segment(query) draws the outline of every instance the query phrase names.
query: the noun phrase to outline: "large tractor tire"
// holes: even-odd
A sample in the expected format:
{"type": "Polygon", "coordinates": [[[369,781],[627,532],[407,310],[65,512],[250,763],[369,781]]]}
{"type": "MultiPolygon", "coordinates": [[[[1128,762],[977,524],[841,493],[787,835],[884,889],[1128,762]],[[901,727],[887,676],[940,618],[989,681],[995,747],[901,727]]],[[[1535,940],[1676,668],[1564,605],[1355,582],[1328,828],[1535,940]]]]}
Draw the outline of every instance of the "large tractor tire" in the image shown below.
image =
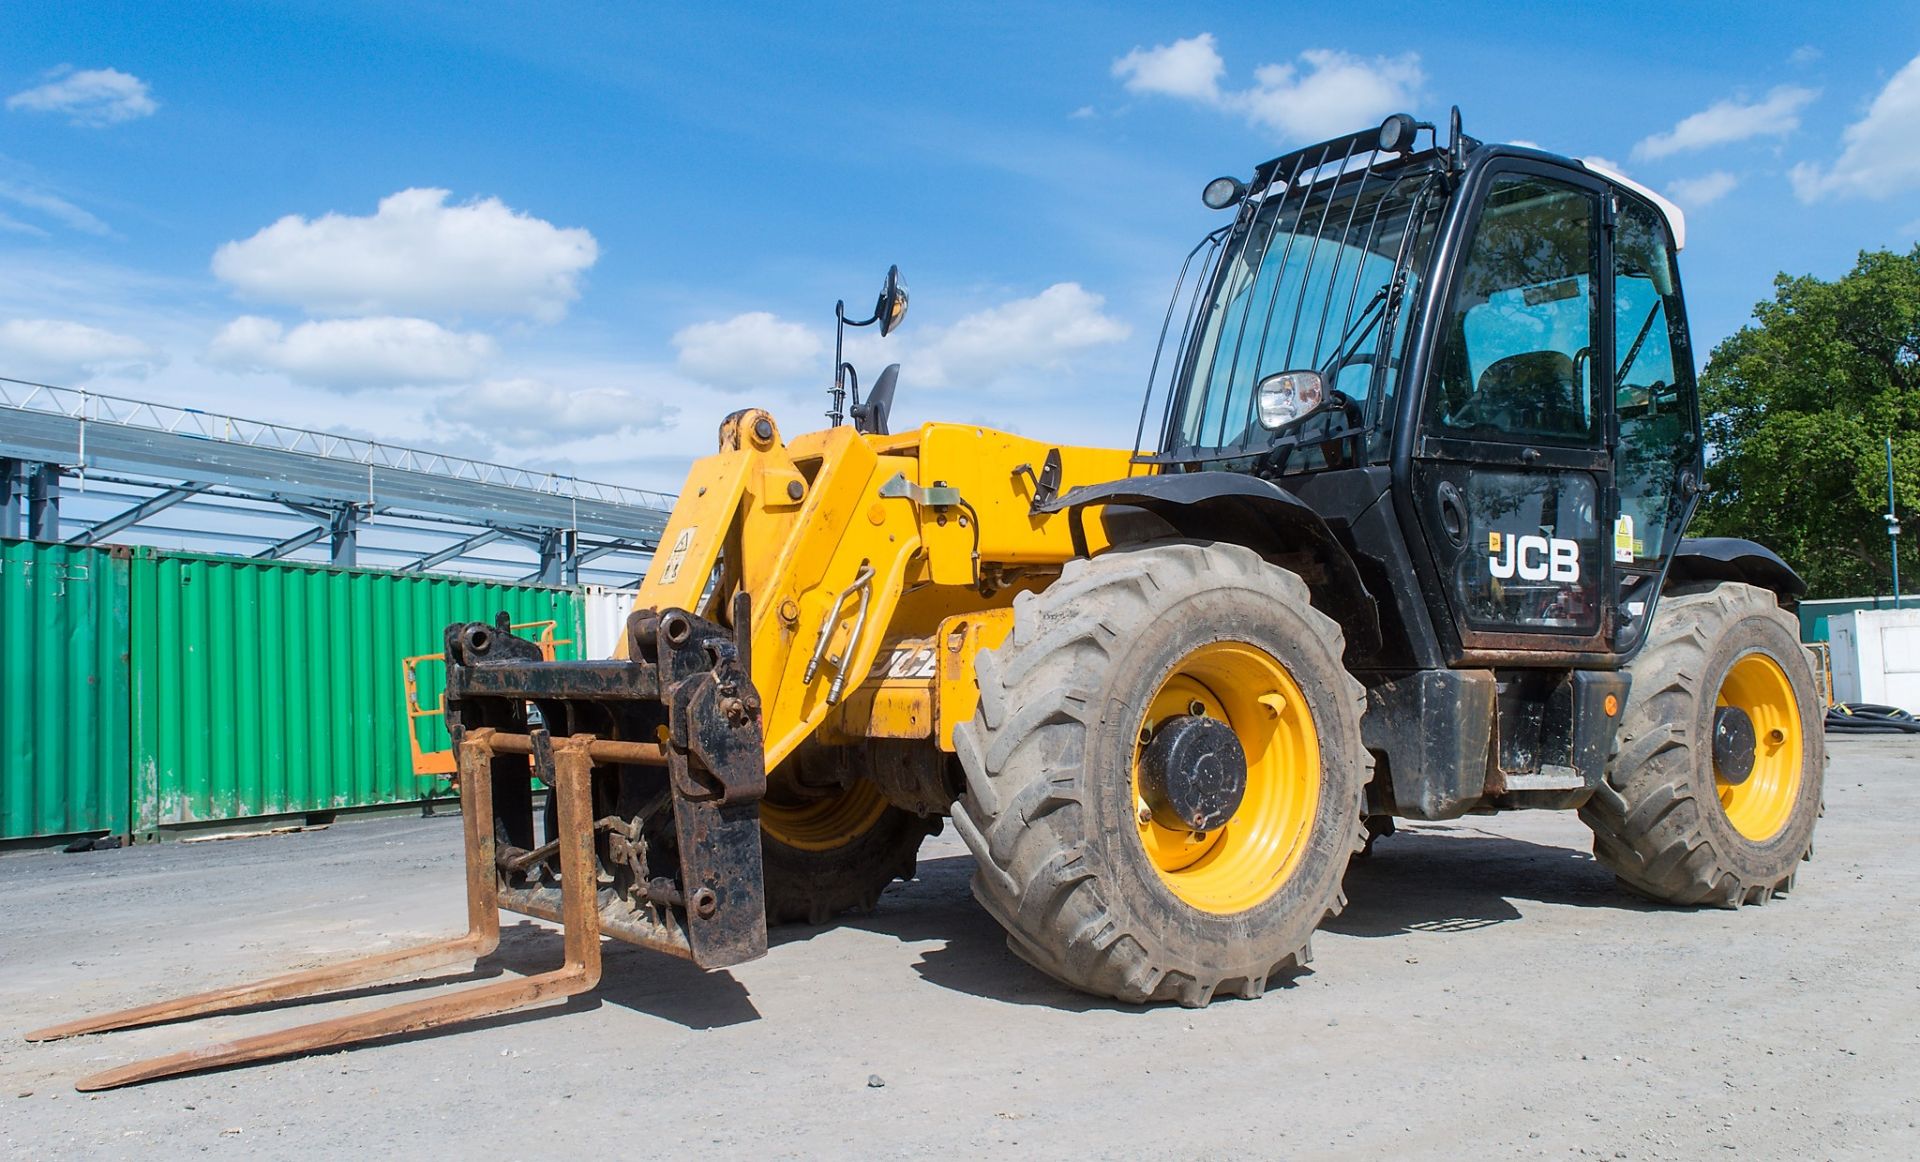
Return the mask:
{"type": "Polygon", "coordinates": [[[1594,855],[1631,890],[1663,903],[1729,907],[1762,903],[1792,887],[1799,862],[1811,857],[1812,835],[1821,807],[1825,757],[1822,709],[1796,623],[1764,588],[1725,582],[1702,591],[1662,597],[1645,647],[1629,667],[1632,685],[1605,781],[1579,813],[1595,834],[1594,855]]]}
{"type": "Polygon", "coordinates": [[[883,890],[895,880],[909,880],[914,876],[918,849],[929,832],[929,821],[890,804],[874,783],[860,778],[836,794],[787,806],[770,799],[762,801],[763,882],[768,923],[824,923],[842,912],[874,909],[883,890]]]}
{"type": "Polygon", "coordinates": [[[1272,975],[1308,961],[1311,932],[1344,905],[1341,877],[1364,839],[1360,807],[1371,764],[1360,737],[1363,690],[1342,666],[1343,636],[1334,621],[1312,608],[1302,579],[1240,546],[1163,540],[1072,562],[1048,590],[1018,597],[1008,642],[977,659],[981,702],[975,717],[955,730],[966,783],[953,822],[977,860],[973,893],[1007,931],[1011,950],[1034,966],[1077,989],[1130,1002],[1171,1000],[1197,1008],[1219,993],[1258,997],[1272,975]],[[1232,793],[1236,762],[1242,791],[1232,793]]]}

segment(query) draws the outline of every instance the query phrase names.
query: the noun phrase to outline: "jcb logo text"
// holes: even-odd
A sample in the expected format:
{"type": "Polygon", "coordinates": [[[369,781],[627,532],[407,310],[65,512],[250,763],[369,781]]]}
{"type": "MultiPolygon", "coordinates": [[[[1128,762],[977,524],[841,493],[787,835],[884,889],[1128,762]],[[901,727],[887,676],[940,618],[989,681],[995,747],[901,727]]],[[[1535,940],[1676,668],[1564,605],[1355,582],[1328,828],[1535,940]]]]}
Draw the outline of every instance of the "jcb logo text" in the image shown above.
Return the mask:
{"type": "Polygon", "coordinates": [[[1493,532],[1489,539],[1489,571],[1494,579],[1518,578],[1530,581],[1578,582],[1580,578],[1579,544],[1574,540],[1533,535],[1515,535],[1493,532]]]}

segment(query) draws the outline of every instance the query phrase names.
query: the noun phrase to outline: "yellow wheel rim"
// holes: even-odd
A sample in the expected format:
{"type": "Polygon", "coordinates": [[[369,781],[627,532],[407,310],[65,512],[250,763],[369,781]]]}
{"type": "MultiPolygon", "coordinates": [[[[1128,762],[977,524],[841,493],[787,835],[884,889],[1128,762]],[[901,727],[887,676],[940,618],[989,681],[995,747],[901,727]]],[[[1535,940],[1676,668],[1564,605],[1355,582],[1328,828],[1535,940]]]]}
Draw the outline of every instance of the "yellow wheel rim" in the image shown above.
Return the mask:
{"type": "Polygon", "coordinates": [[[1217,642],[1199,648],[1180,661],[1152,698],[1133,750],[1133,795],[1139,840],[1164,884],[1182,901],[1209,913],[1230,914],[1250,909],[1272,896],[1287,881],[1307,848],[1316,815],[1322,775],[1317,735],[1308,703],[1283,665],[1264,650],[1240,642],[1217,642]],[[1247,787],[1240,806],[1228,823],[1203,835],[1167,828],[1152,819],[1140,783],[1140,757],[1145,742],[1165,719],[1193,712],[1196,702],[1205,714],[1232,727],[1247,758],[1247,787]]]}
{"type": "Polygon", "coordinates": [[[785,846],[807,851],[827,851],[852,843],[873,828],[880,820],[889,803],[876,785],[861,778],[839,793],[824,798],[804,800],[791,805],[784,805],[767,798],[762,801],[760,813],[762,829],[785,846]]]}
{"type": "Polygon", "coordinates": [[[1764,841],[1779,833],[1790,818],[1801,788],[1803,740],[1799,708],[1790,680],[1777,662],[1763,653],[1750,653],[1738,659],[1727,673],[1716,700],[1716,707],[1734,706],[1745,712],[1752,721],[1756,741],[1753,768],[1748,778],[1736,786],[1715,778],[1720,805],[1736,831],[1749,840],[1764,841]]]}

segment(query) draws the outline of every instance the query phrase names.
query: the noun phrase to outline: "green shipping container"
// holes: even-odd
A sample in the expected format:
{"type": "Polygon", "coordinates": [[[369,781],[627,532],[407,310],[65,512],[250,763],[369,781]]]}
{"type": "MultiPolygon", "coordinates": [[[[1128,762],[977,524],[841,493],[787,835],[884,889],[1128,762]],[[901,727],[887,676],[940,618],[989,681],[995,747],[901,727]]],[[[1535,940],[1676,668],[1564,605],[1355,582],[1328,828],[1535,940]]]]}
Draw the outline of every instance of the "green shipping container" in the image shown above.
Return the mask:
{"type": "MultiPolygon", "coordinates": [[[[445,627],[454,621],[490,621],[504,609],[515,623],[555,620],[560,638],[580,639],[580,598],[574,591],[431,575],[397,574],[140,549],[132,561],[131,600],[133,807],[136,830],[268,815],[306,813],[417,800],[430,788],[411,768],[402,658],[439,652],[445,627]]],[[[439,665],[421,666],[422,701],[432,707],[445,674],[439,665]]],[[[437,725],[421,731],[423,747],[446,745],[437,725]]]]}
{"type": "Polygon", "coordinates": [[[91,832],[124,833],[128,828],[129,774],[128,659],[126,653],[129,566],[127,550],[106,550],[7,540],[0,542],[0,840],[91,832]]]}

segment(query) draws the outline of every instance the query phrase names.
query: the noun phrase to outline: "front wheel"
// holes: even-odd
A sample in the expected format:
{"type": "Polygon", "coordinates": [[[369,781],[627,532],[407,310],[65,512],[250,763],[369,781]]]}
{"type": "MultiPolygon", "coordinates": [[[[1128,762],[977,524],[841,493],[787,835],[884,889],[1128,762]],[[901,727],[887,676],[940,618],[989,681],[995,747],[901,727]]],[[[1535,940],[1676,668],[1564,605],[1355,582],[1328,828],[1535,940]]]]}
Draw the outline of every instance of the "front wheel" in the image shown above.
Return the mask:
{"type": "Polygon", "coordinates": [[[761,803],[763,878],[768,923],[825,923],[843,911],[874,910],[884,889],[896,880],[913,879],[918,849],[930,830],[929,821],[891,805],[873,781],[861,778],[827,795],[785,802],[771,796],[761,803]]]}
{"type": "Polygon", "coordinates": [[[1342,906],[1341,877],[1364,836],[1359,814],[1369,764],[1358,729],[1365,696],[1342,665],[1343,639],[1337,624],[1312,607],[1302,579],[1240,546],[1169,541],[1119,549],[1070,564],[1047,591],[1017,597],[1012,636],[977,662],[981,700],[976,717],[955,731],[966,784],[953,821],[976,858],[975,895],[1006,930],[1014,952],[1071,987],[1124,1000],[1204,1005],[1218,992],[1257,997],[1272,974],[1306,961],[1312,930],[1342,906]]]}
{"type": "Polygon", "coordinates": [[[1766,589],[1726,582],[1698,592],[1661,598],[1646,646],[1629,667],[1633,682],[1605,781],[1579,813],[1595,834],[1594,853],[1628,888],[1663,903],[1731,907],[1762,903],[1792,887],[1799,863],[1809,857],[1821,800],[1825,759],[1822,711],[1797,625],[1766,589]]]}

